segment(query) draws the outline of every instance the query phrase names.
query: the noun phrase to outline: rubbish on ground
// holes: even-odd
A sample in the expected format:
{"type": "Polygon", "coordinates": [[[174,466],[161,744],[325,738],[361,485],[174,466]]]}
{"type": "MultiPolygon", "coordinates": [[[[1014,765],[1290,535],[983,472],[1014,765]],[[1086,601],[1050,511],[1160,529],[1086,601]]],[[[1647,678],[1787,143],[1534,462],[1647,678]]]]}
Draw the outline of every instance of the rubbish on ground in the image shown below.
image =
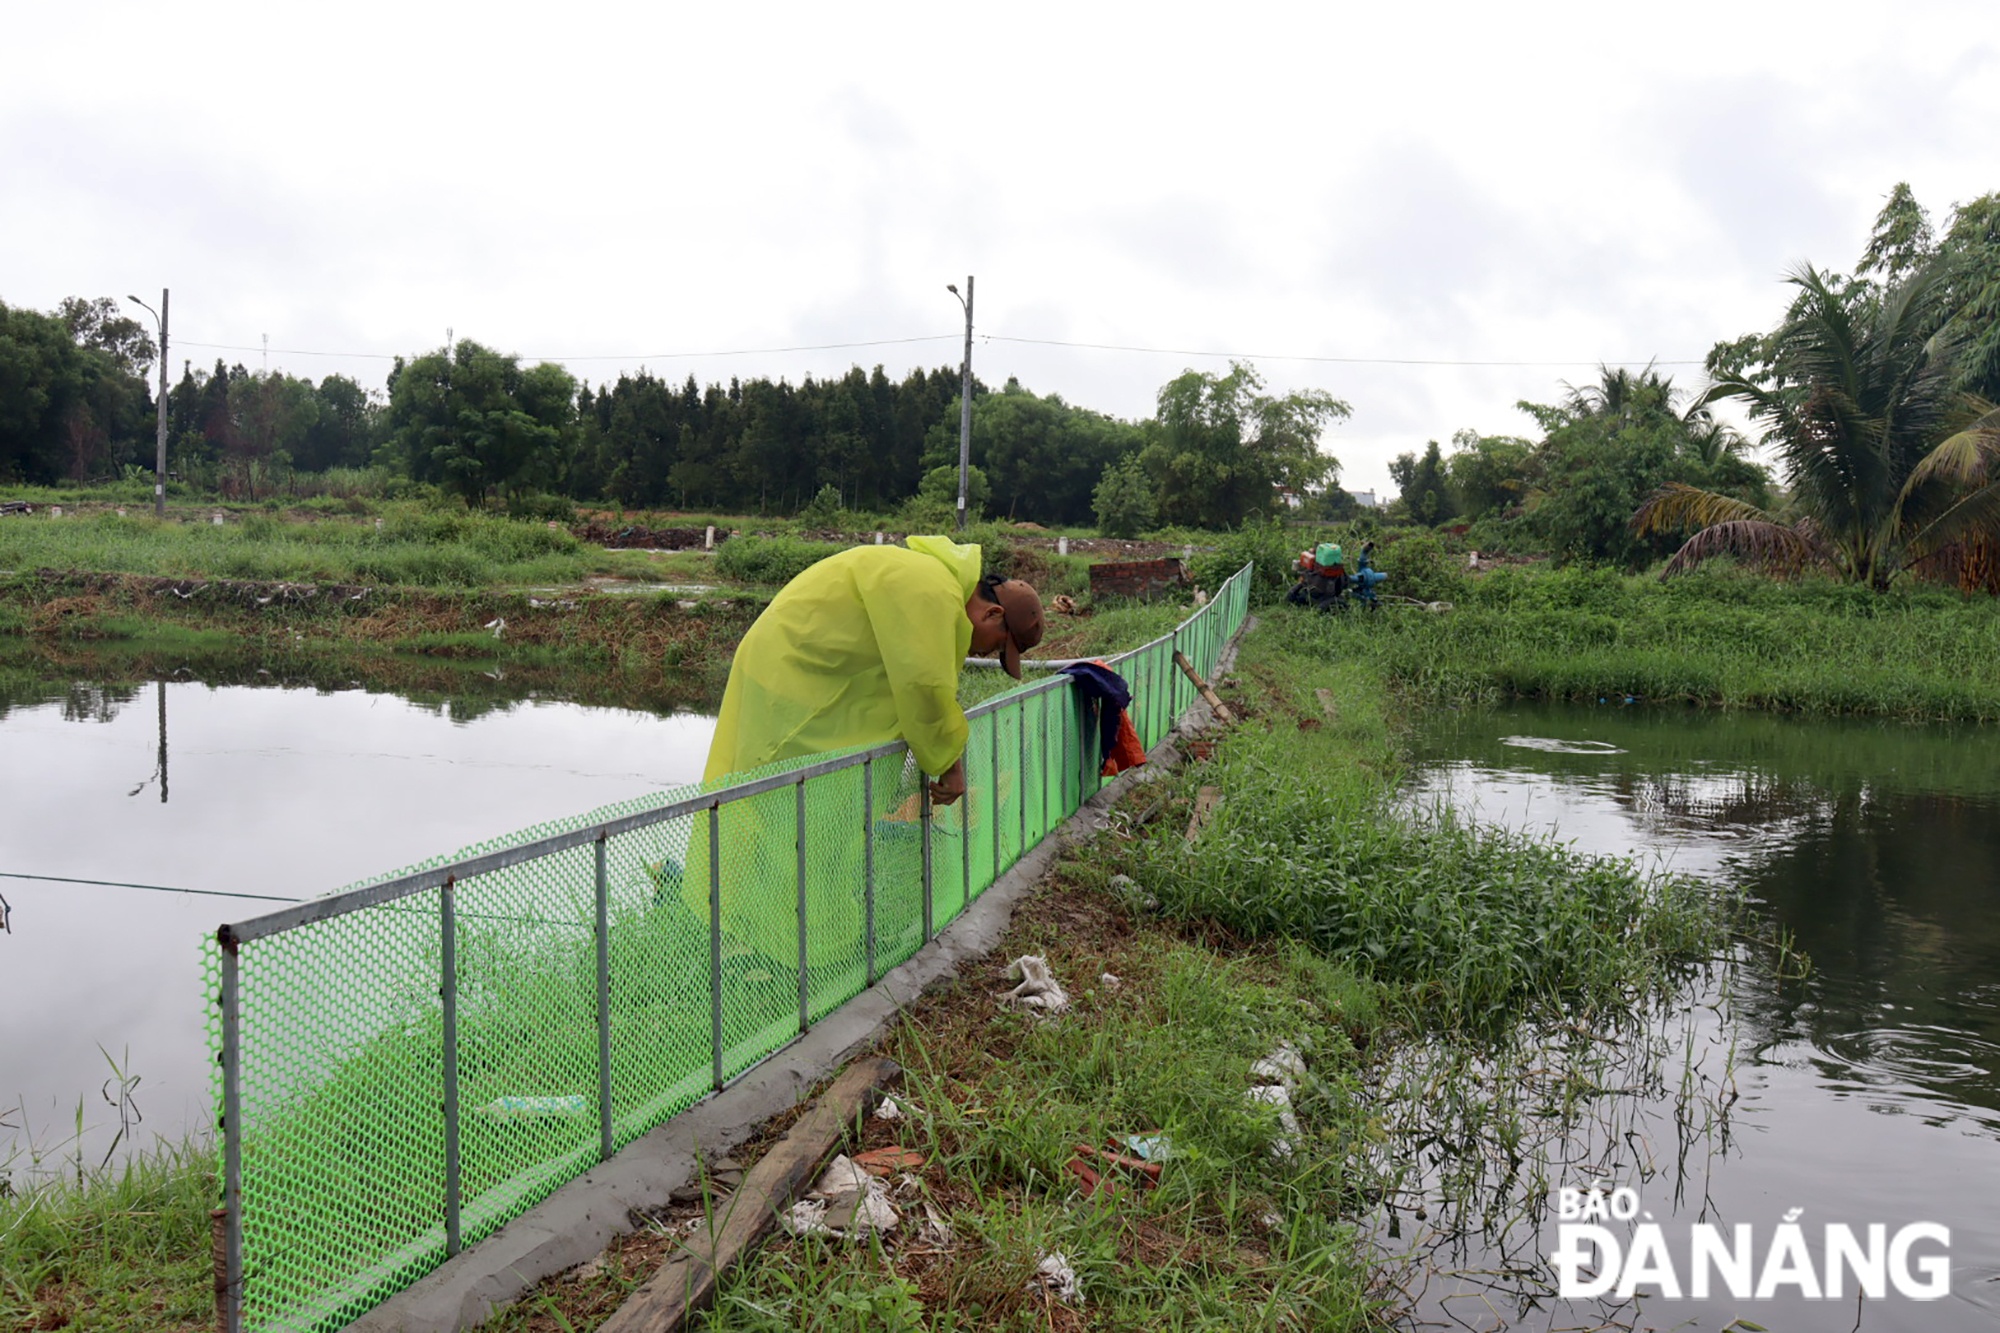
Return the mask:
{"type": "Polygon", "coordinates": [[[1169,1137],[1164,1134],[1143,1135],[1135,1134],[1126,1137],[1122,1142],[1123,1146],[1130,1149],[1133,1155],[1143,1161],[1156,1162],[1168,1160],[1175,1155],[1175,1149],[1169,1137]]]}
{"type": "Polygon", "coordinates": [[[1114,1151],[1096,1148],[1083,1144],[1079,1144],[1075,1146],[1075,1153],[1098,1159],[1106,1164],[1125,1168],[1142,1176],[1151,1184],[1158,1184],[1163,1167],[1156,1161],[1146,1161],[1114,1151]]]}
{"type": "Polygon", "coordinates": [[[1123,1187],[1116,1182],[1106,1180],[1096,1170],[1079,1159],[1073,1158],[1065,1163],[1065,1170],[1078,1180],[1082,1197],[1091,1198],[1102,1192],[1112,1196],[1122,1191],[1123,1187]]]}
{"type": "Polygon", "coordinates": [[[1306,1073],[1304,1062],[1297,1049],[1290,1042],[1281,1042],[1271,1054],[1251,1066],[1251,1079],[1256,1083],[1281,1085],[1289,1089],[1295,1089],[1306,1073]]]}
{"type": "Polygon", "coordinates": [[[1184,841],[1192,842],[1204,829],[1213,810],[1220,800],[1220,791],[1218,787],[1205,785],[1199,788],[1194,808],[1184,834],[1184,841]]]}
{"type": "Polygon", "coordinates": [[[1272,1156],[1280,1160],[1289,1160],[1294,1152],[1294,1141],[1303,1131],[1291,1107],[1290,1089],[1281,1084],[1252,1086],[1245,1095],[1250,1102],[1278,1107],[1278,1124],[1283,1133],[1271,1141],[1270,1150],[1272,1156]]]}
{"type": "Polygon", "coordinates": [[[931,1203],[926,1201],[922,1204],[925,1220],[918,1229],[918,1239],[924,1243],[937,1248],[947,1248],[953,1239],[951,1229],[943,1217],[931,1203]]]}
{"type": "Polygon", "coordinates": [[[691,1315],[713,1303],[719,1284],[781,1214],[809,1173],[869,1109],[882,1086],[902,1076],[900,1066],[884,1057],[872,1057],[852,1063],[783,1138],[779,1139],[746,1175],[741,1189],[745,1198],[758,1200],[757,1206],[707,1211],[704,1221],[637,1292],[632,1293],[597,1333],[650,1333],[684,1327],[691,1315]]]}
{"type": "Polygon", "coordinates": [[[1100,975],[1099,983],[1108,990],[1117,991],[1123,987],[1123,979],[1114,974],[1107,972],[1100,975]]]}
{"type": "Polygon", "coordinates": [[[1026,954],[1010,963],[1006,974],[1008,979],[1020,982],[1004,997],[1009,1001],[1055,1013],[1066,1010],[1070,1003],[1067,993],[1053,975],[1044,956],[1026,954]]]}
{"type": "Polygon", "coordinates": [[[588,1099],[582,1095],[560,1095],[556,1096],[502,1096],[476,1108],[475,1113],[499,1119],[521,1120],[571,1116],[584,1114],[588,1109],[588,1099]]]}
{"type": "Polygon", "coordinates": [[[899,1171],[913,1171],[923,1166],[926,1160],[923,1154],[913,1149],[891,1146],[860,1152],[853,1157],[853,1163],[872,1176],[885,1178],[899,1171]]]}
{"type": "Polygon", "coordinates": [[[903,1112],[894,1099],[884,1096],[873,1112],[874,1118],[886,1121],[894,1121],[903,1117],[903,1112]]]}
{"type": "Polygon", "coordinates": [[[811,1192],[780,1218],[786,1229],[794,1235],[819,1234],[853,1237],[872,1231],[891,1231],[901,1219],[888,1199],[885,1185],[844,1154],[836,1154],[811,1192]]]}
{"type": "Polygon", "coordinates": [[[1113,875],[1109,882],[1109,886],[1129,909],[1151,912],[1157,910],[1160,905],[1157,898],[1143,889],[1130,876],[1121,873],[1113,875]]]}
{"type": "Polygon", "coordinates": [[[1080,1306],[1084,1304],[1077,1275],[1066,1255],[1059,1250],[1041,1258],[1035,1275],[1030,1279],[1029,1286],[1031,1290],[1038,1286],[1051,1291],[1057,1298],[1080,1306]]]}

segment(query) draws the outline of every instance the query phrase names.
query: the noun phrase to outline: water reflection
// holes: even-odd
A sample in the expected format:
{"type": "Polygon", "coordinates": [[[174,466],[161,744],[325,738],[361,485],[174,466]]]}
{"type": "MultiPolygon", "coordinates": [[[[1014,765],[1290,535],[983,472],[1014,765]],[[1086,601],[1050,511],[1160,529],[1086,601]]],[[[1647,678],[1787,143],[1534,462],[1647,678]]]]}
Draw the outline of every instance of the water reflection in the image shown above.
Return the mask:
{"type": "MultiPolygon", "coordinates": [[[[1614,1179],[1647,1179],[1664,1196],[1660,1162],[1699,1159],[1696,1177],[1679,1176],[1660,1216],[1682,1226],[1697,1218],[1773,1226],[1784,1209],[1802,1207],[1821,1223],[1939,1221],[1953,1226],[1951,1297],[1928,1305],[1893,1299],[1869,1307],[1860,1328],[1991,1328],[2000,1312],[2000,1221],[1988,1201],[2000,1187],[2000,944],[2000,776],[1988,735],[1949,728],[1659,710],[1524,705],[1446,720],[1423,739],[1414,794],[1474,818],[1546,834],[1592,851],[1744,886],[1760,912],[1813,960],[1810,977],[1779,982],[1762,965],[1714,976],[1649,1028],[1650,1058],[1713,1080],[1715,1052],[1730,1052],[1729,1103],[1691,1139],[1686,1113],[1704,1102],[1652,1083],[1602,1113],[1612,1132],[1574,1134],[1558,1146],[1550,1185],[1574,1183],[1562,1173],[1587,1160],[1614,1179]]],[[[1835,1327],[1829,1310],[1810,1302],[1643,1301],[1633,1308],[1562,1311],[1515,1286],[1516,1318],[1610,1320],[1615,1326],[1720,1328],[1738,1314],[1773,1327],[1835,1327]]],[[[1441,1310],[1483,1285],[1467,1281],[1430,1294],[1441,1310]]],[[[1485,1241],[1518,1260],[1519,1232],[1485,1241]]],[[[1836,1323],[1856,1326],[1851,1301],[1836,1323]]]]}
{"type": "Polygon", "coordinates": [[[646,713],[489,691],[468,707],[351,687],[220,684],[187,679],[109,684],[37,683],[0,678],[0,860],[12,934],[0,933],[0,1107],[11,1108],[0,1131],[0,1164],[64,1144],[84,1119],[83,1152],[94,1160],[126,1122],[143,1143],[205,1123],[209,1085],[204,1024],[212,1009],[200,971],[200,939],[219,925],[532,824],[698,779],[713,723],[706,715],[646,713]]]}

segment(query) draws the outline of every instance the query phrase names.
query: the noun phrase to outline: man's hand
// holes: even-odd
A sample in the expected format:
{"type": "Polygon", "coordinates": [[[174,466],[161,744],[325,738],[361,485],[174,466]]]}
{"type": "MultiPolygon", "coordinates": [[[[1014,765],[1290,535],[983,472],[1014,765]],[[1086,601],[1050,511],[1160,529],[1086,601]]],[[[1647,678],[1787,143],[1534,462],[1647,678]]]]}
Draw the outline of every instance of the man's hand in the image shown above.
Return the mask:
{"type": "Polygon", "coordinates": [[[932,802],[938,805],[951,805],[967,793],[967,779],[962,757],[944,773],[928,783],[932,802]]]}

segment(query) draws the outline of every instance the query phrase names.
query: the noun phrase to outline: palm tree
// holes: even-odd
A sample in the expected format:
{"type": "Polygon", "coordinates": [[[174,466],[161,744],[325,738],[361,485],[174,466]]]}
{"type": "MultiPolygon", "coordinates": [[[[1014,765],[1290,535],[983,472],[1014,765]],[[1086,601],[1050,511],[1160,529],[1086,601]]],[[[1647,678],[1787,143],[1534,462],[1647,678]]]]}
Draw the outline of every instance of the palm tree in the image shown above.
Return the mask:
{"type": "Polygon", "coordinates": [[[1649,498],[1632,520],[1636,533],[1697,529],[1665,567],[1669,577],[1725,552],[1782,574],[1817,568],[1849,582],[1884,590],[1899,573],[1927,565],[1939,574],[1980,562],[2000,540],[2000,410],[1953,391],[1955,348],[1944,334],[1951,276],[1948,262],[1930,264],[1877,296],[1861,284],[1844,285],[1807,266],[1788,280],[1800,289],[1787,320],[1769,340],[1769,378],[1731,374],[1716,382],[1696,404],[1697,409],[1724,398],[1741,399],[1779,452],[1792,494],[1790,521],[1738,500],[1683,485],[1667,486],[1649,498]]]}

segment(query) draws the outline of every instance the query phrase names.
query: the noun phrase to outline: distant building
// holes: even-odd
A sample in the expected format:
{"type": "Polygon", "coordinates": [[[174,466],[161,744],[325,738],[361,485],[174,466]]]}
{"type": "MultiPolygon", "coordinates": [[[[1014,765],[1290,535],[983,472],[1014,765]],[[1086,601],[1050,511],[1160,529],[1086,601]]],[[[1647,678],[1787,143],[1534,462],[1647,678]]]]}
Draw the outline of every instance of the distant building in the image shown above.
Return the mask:
{"type": "Polygon", "coordinates": [[[1357,505],[1366,508],[1383,508],[1385,503],[1373,490],[1368,491],[1354,491],[1348,492],[1357,505]]]}
{"type": "Polygon", "coordinates": [[[1302,506],[1302,498],[1296,491],[1286,486],[1280,485],[1275,488],[1279,499],[1289,510],[1299,510],[1302,506]]]}

